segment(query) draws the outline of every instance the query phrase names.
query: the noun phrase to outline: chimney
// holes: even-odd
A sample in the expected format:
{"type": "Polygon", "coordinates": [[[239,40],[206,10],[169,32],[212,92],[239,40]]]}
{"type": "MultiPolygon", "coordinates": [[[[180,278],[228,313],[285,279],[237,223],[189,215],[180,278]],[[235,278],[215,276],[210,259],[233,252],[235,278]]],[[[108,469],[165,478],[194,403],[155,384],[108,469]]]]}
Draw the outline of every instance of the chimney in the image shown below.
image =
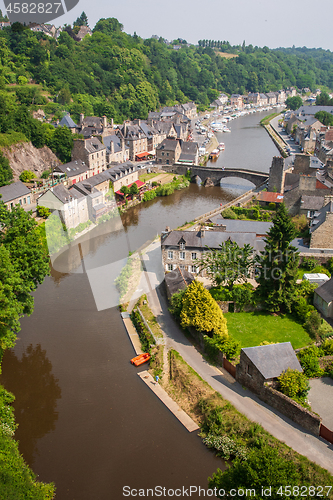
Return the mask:
{"type": "Polygon", "coordinates": [[[110,125],[113,130],[114,128],[114,121],[112,117],[110,120],[110,125]]]}
{"type": "Polygon", "coordinates": [[[84,114],[82,113],[80,113],[80,125],[82,126],[84,119],[84,114]]]}
{"type": "Polygon", "coordinates": [[[110,153],[113,154],[114,154],[114,144],[112,140],[110,142],[110,153]]]}
{"type": "Polygon", "coordinates": [[[107,118],[104,114],[102,118],[102,123],[103,129],[107,127],[107,118]]]}

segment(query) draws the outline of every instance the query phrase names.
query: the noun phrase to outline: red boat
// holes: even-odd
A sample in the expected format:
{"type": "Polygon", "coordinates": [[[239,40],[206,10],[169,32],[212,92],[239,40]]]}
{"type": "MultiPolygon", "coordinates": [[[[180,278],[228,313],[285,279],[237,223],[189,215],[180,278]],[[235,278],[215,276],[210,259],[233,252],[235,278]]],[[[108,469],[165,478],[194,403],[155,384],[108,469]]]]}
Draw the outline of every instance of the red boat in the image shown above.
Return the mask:
{"type": "Polygon", "coordinates": [[[131,363],[135,365],[135,366],[139,366],[144,363],[149,361],[151,357],[149,353],[143,353],[131,359],[131,363]]]}

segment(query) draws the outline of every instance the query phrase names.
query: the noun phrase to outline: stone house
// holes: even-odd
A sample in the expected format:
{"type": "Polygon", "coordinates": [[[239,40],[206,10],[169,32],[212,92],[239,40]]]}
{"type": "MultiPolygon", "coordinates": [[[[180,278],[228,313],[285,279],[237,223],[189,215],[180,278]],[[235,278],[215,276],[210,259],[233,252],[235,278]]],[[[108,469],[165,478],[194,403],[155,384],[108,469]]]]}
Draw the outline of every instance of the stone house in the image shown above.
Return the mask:
{"type": "Polygon", "coordinates": [[[219,100],[223,105],[227,104],[228,100],[228,96],[226,94],[222,93],[221,93],[218,99],[219,99],[219,100]]]}
{"type": "Polygon", "coordinates": [[[181,154],[181,148],[179,140],[170,139],[166,139],[156,148],[156,162],[159,164],[173,165],[177,162],[181,154]]]}
{"type": "Polygon", "coordinates": [[[49,189],[38,198],[37,203],[39,206],[43,206],[49,209],[51,212],[58,211],[62,223],[69,229],[77,227],[81,223],[86,223],[89,219],[89,211],[86,197],[74,190],[69,191],[66,187],[61,184],[59,184],[49,189]]]}
{"type": "Polygon", "coordinates": [[[174,127],[176,131],[177,135],[176,138],[182,141],[186,141],[188,137],[188,128],[186,124],[182,123],[178,124],[175,124],[174,127]]]}
{"type": "Polygon", "coordinates": [[[72,133],[76,133],[78,126],[73,120],[70,115],[69,113],[66,113],[61,120],[56,126],[59,127],[66,126],[70,129],[72,133]]]}
{"type": "Polygon", "coordinates": [[[284,90],[282,89],[275,93],[277,98],[277,103],[284,103],[286,99],[286,94],[284,90]]]}
{"type": "Polygon", "coordinates": [[[88,205],[89,217],[92,222],[96,222],[99,218],[111,209],[117,207],[113,197],[113,203],[107,200],[106,196],[109,191],[110,177],[108,171],[105,171],[76,184],[70,189],[70,193],[78,193],[78,195],[85,197],[88,205]]]}
{"type": "Polygon", "coordinates": [[[267,106],[268,104],[268,98],[266,94],[262,93],[260,93],[260,105],[263,106],[267,106]]]}
{"type": "Polygon", "coordinates": [[[333,318],[333,278],[330,279],[316,289],[314,293],[314,302],[313,302],[315,306],[325,317],[329,318],[333,318]]]}
{"type": "Polygon", "coordinates": [[[94,137],[88,139],[83,139],[75,140],[72,152],[72,160],[80,160],[85,163],[88,167],[88,178],[99,173],[103,171],[107,168],[106,153],[106,147],[100,142],[98,138],[94,137]]]}
{"type": "Polygon", "coordinates": [[[189,142],[191,141],[185,142],[181,141],[181,153],[177,161],[186,164],[194,165],[198,165],[199,153],[198,144],[195,142],[189,142]]]}
{"type": "Polygon", "coordinates": [[[29,209],[32,202],[32,194],[29,188],[24,184],[20,180],[11,184],[4,186],[0,187],[0,199],[7,207],[9,211],[16,205],[20,205],[25,209],[29,209]]]}
{"type": "Polygon", "coordinates": [[[250,104],[256,105],[260,105],[260,94],[257,92],[254,93],[250,92],[247,96],[247,103],[250,104]]]}
{"type": "Polygon", "coordinates": [[[217,111],[221,111],[223,109],[224,105],[220,99],[217,99],[213,101],[210,105],[210,107],[216,110],[217,111]]]}
{"type": "Polygon", "coordinates": [[[240,361],[236,368],[236,380],[257,394],[261,392],[265,383],[273,382],[285,371],[289,368],[301,372],[303,371],[290,342],[283,342],[285,343],[274,344],[245,348],[241,349],[240,357],[240,361]]]}
{"type": "Polygon", "coordinates": [[[266,95],[268,100],[268,104],[271,105],[275,105],[277,103],[277,99],[276,94],[275,92],[270,92],[266,93],[266,95]]]}
{"type": "Polygon", "coordinates": [[[325,198],[323,197],[325,196],[314,196],[302,195],[300,203],[300,207],[299,212],[300,215],[304,215],[309,219],[311,219],[317,211],[318,212],[323,207],[325,198]]]}
{"type": "Polygon", "coordinates": [[[328,203],[317,212],[316,211],[311,222],[310,231],[311,237],[310,244],[310,248],[327,249],[333,249],[333,201],[329,201],[328,203]]]}
{"type": "Polygon", "coordinates": [[[239,94],[232,94],[230,97],[230,102],[231,106],[239,108],[242,108],[243,106],[243,96],[239,94]]]}
{"type": "Polygon", "coordinates": [[[125,141],[120,131],[113,134],[103,137],[103,143],[106,148],[106,161],[107,165],[112,164],[110,163],[117,164],[127,162],[129,158],[129,147],[125,145],[125,141]]]}
{"type": "Polygon", "coordinates": [[[89,170],[88,165],[84,162],[82,160],[78,159],[62,165],[57,165],[53,170],[53,176],[54,178],[64,182],[66,185],[70,186],[89,177],[89,170]]]}
{"type": "Polygon", "coordinates": [[[146,135],[140,126],[142,120],[134,120],[133,122],[125,121],[122,127],[120,127],[120,131],[124,138],[126,146],[129,147],[129,160],[134,161],[137,154],[144,153],[148,154],[148,139],[146,135]]]}
{"type": "Polygon", "coordinates": [[[92,31],[89,26],[81,26],[79,31],[76,36],[79,40],[80,41],[82,41],[85,36],[88,35],[92,36],[92,31]]]}
{"type": "Polygon", "coordinates": [[[106,116],[100,117],[91,116],[85,117],[82,112],[80,115],[80,121],[77,127],[76,132],[83,135],[85,139],[95,136],[103,137],[110,134],[114,133],[113,120],[112,118],[110,123],[109,123],[106,116]]]}
{"type": "Polygon", "coordinates": [[[160,120],[156,121],[148,119],[149,124],[151,120],[151,125],[153,125],[158,134],[158,144],[156,144],[155,149],[156,149],[159,144],[163,142],[164,139],[177,139],[178,135],[177,131],[175,127],[175,123],[171,121],[167,120],[162,121],[160,120]]]}
{"type": "Polygon", "coordinates": [[[250,244],[254,249],[255,252],[264,251],[265,244],[262,238],[257,238],[256,232],[247,232],[243,227],[241,232],[226,231],[226,226],[223,225],[212,228],[203,228],[199,230],[191,231],[166,231],[162,233],[161,242],[161,249],[163,265],[165,271],[174,271],[178,266],[181,271],[185,270],[195,275],[206,276],[206,271],[199,269],[197,260],[202,258],[207,252],[220,249],[220,245],[228,240],[235,241],[241,248],[246,243],[250,244]]]}
{"type": "Polygon", "coordinates": [[[189,103],[182,104],[181,107],[182,111],[185,115],[185,116],[191,120],[197,116],[197,108],[194,102],[187,102],[189,103]]]}
{"type": "Polygon", "coordinates": [[[122,186],[127,186],[139,180],[139,172],[136,166],[130,163],[128,163],[117,167],[108,169],[107,174],[111,182],[114,193],[115,192],[119,191],[122,186]]]}

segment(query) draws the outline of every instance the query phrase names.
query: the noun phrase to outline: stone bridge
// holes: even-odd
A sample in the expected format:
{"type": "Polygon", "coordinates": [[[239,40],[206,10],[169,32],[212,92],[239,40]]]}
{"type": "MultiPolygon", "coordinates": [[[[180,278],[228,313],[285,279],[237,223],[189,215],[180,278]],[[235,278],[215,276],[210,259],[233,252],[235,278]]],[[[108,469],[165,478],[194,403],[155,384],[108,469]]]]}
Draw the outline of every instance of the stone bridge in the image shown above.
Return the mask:
{"type": "Polygon", "coordinates": [[[176,173],[184,175],[187,173],[188,167],[191,171],[191,180],[194,181],[198,175],[200,178],[203,184],[220,185],[220,180],[229,177],[238,177],[250,181],[257,187],[259,186],[269,179],[269,173],[259,172],[245,169],[223,168],[225,169],[210,167],[192,166],[190,167],[176,165],[173,170],[177,172],[176,173]]]}

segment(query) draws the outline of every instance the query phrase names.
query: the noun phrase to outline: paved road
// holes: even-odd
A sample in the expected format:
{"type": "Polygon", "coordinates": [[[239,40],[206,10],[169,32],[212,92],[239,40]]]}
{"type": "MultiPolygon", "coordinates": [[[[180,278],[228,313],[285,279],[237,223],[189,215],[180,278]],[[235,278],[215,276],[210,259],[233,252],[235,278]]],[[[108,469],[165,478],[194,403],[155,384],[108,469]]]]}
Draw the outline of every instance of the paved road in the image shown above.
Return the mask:
{"type": "Polygon", "coordinates": [[[278,116],[272,119],[270,123],[275,129],[279,134],[283,140],[287,143],[289,148],[290,148],[290,155],[302,153],[301,152],[300,147],[294,143],[296,142],[290,139],[288,134],[285,132],[283,128],[278,126],[278,122],[280,118],[281,120],[281,115],[278,115],[278,116]]]}
{"type": "Polygon", "coordinates": [[[160,258],[160,253],[157,248],[155,250],[146,254],[144,258],[146,270],[145,279],[149,284],[148,300],[151,308],[161,326],[165,336],[166,347],[175,349],[192,368],[215,390],[233,404],[235,408],[251,420],[259,423],[270,433],[302,455],[333,473],[333,446],[321,438],[311,435],[289,419],[262,402],[254,395],[239,384],[226,372],[211,365],[205,361],[201,355],[186,338],[168,311],[168,306],[163,290],[163,286],[158,286],[161,281],[161,277],[156,277],[155,270],[162,265],[156,260],[160,258]]]}
{"type": "Polygon", "coordinates": [[[322,378],[310,380],[310,389],[309,393],[308,398],[311,403],[311,406],[314,412],[318,413],[322,418],[322,423],[330,429],[333,429],[333,411],[332,407],[333,393],[333,380],[327,376],[322,378]]]}

